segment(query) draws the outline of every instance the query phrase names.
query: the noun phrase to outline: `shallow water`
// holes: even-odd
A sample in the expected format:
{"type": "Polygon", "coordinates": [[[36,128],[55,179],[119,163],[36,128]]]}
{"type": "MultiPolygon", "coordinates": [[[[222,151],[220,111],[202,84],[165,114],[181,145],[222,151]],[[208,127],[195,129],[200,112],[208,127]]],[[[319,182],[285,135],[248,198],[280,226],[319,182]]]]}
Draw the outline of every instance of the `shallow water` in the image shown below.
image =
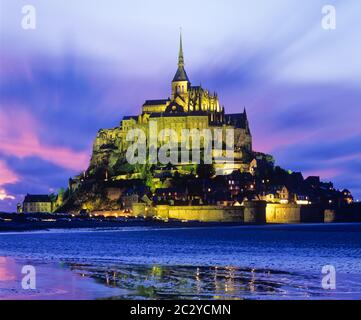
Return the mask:
{"type": "MultiPolygon", "coordinates": [[[[255,299],[361,299],[361,224],[335,224],[331,225],[283,225],[224,227],[178,228],[166,228],[144,227],[92,231],[86,230],[0,234],[0,255],[20,258],[37,264],[63,261],[76,274],[91,278],[104,286],[125,289],[120,293],[111,297],[128,299],[137,298],[166,299],[170,298],[255,299]],[[321,285],[322,275],[321,270],[324,265],[333,265],[336,269],[336,290],[324,290],[321,285]]],[[[109,294],[101,297],[110,298],[109,294]]]]}

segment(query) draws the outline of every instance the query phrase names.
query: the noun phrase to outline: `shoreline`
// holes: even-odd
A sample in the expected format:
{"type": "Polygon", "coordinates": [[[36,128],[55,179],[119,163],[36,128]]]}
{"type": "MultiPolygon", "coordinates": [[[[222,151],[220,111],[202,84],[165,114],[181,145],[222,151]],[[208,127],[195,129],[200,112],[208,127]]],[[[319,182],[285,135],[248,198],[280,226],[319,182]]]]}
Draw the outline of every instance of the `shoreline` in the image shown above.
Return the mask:
{"type": "Polygon", "coordinates": [[[80,229],[110,229],[142,227],[174,228],[192,228],[225,227],[258,226],[260,227],[265,226],[293,226],[322,225],[327,226],[347,224],[350,225],[359,225],[361,222],[345,222],[323,223],[286,223],[288,224],[274,223],[256,224],[237,222],[204,222],[188,221],[190,222],[172,221],[167,222],[161,221],[146,221],[148,220],[140,221],[130,221],[116,221],[118,222],[110,221],[72,221],[66,222],[62,221],[48,222],[0,222],[0,233],[38,231],[58,230],[63,229],[63,230],[80,229]]]}
{"type": "Polygon", "coordinates": [[[139,227],[158,227],[162,228],[183,227],[207,227],[230,226],[239,226],[256,225],[254,224],[246,224],[238,222],[191,222],[172,221],[168,222],[158,221],[134,221],[130,220],[125,222],[121,221],[116,222],[112,221],[72,221],[66,222],[62,221],[48,222],[0,222],[0,233],[19,231],[31,231],[55,229],[81,229],[116,228],[139,227]]]}

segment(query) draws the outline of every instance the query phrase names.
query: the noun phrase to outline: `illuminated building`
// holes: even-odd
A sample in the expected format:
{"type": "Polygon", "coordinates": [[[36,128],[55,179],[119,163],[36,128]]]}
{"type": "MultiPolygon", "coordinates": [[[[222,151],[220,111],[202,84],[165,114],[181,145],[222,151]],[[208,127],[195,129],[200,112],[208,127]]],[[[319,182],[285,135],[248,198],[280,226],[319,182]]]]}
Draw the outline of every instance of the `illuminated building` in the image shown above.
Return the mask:
{"type": "Polygon", "coordinates": [[[33,195],[27,194],[23,202],[23,212],[26,213],[48,213],[52,212],[53,208],[53,204],[49,196],[47,195],[33,195]]]}
{"type": "MultiPolygon", "coordinates": [[[[252,139],[246,110],[240,113],[232,114],[226,114],[224,108],[219,101],[218,95],[200,86],[193,86],[188,77],[185,67],[182,40],[180,36],[180,43],[177,70],[171,84],[171,88],[170,97],[165,99],[150,100],[146,100],[142,107],[142,114],[131,116],[125,116],[122,120],[119,127],[111,129],[101,129],[98,133],[93,146],[93,153],[91,161],[91,169],[106,165],[111,167],[121,156],[126,151],[130,144],[126,139],[128,132],[133,129],[141,129],[150,140],[149,125],[150,121],[156,123],[157,134],[164,129],[172,129],[178,134],[178,142],[181,143],[184,139],[181,135],[182,129],[209,129],[213,131],[218,128],[224,132],[228,129],[234,129],[234,161],[230,164],[226,163],[220,168],[215,168],[218,170],[224,170],[230,173],[234,170],[239,169],[243,171],[249,171],[249,163],[252,159],[252,139]]],[[[158,149],[164,141],[158,141],[158,149]]]]}

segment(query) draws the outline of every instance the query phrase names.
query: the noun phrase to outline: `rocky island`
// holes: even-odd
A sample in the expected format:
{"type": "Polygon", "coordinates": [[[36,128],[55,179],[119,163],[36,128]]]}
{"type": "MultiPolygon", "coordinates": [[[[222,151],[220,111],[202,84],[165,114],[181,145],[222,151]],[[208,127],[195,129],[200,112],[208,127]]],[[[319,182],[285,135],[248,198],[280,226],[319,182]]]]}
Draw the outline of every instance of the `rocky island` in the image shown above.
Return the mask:
{"type": "Polygon", "coordinates": [[[274,157],[252,149],[252,136],[246,109],[241,107],[242,112],[228,114],[220,103],[218,95],[200,86],[193,86],[190,81],[186,72],[181,37],[177,69],[171,84],[170,98],[155,100],[146,100],[139,115],[124,116],[118,127],[107,129],[99,129],[94,142],[89,168],[78,176],[70,178],[68,188],[57,195],[54,207],[55,212],[88,213],[107,216],[122,216],[127,215],[156,218],[166,221],[172,219],[187,221],[238,221],[248,223],[263,223],[267,222],[286,223],[308,222],[359,221],[361,216],[359,204],[354,203],[351,192],[347,189],[337,190],[331,182],[322,182],[319,177],[313,176],[304,178],[302,173],[289,171],[275,165],[274,157]],[[137,138],[147,144],[153,140],[152,146],[144,151],[144,161],[129,161],[129,150],[133,150],[132,159],[139,157],[140,151],[134,149],[134,142],[137,138]],[[139,135],[135,140],[128,139],[135,132],[139,135]],[[161,153],[166,161],[159,161],[157,156],[161,153]],[[196,131],[200,134],[197,141],[192,134],[196,131]],[[184,137],[185,129],[192,133],[184,137]],[[207,143],[207,133],[211,138],[211,143],[207,143]],[[233,143],[229,143],[229,132],[233,143]]]}

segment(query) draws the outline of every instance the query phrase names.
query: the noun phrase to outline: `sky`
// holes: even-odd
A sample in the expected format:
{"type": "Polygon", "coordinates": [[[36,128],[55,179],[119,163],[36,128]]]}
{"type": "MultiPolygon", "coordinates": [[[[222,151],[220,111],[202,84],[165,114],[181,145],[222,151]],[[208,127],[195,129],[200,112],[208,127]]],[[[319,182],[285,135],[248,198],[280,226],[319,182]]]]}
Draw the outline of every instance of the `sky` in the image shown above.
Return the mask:
{"type": "Polygon", "coordinates": [[[216,91],[227,112],[235,113],[247,108],[255,150],[273,154],[276,164],[293,171],[302,171],[304,176],[319,175],[323,181],[333,181],[337,188],[348,188],[361,200],[361,1],[357,0],[272,0],[179,1],[161,0],[104,1],[86,0],[69,1],[57,0],[0,0],[0,211],[13,211],[26,193],[50,193],[67,186],[68,178],[86,169],[91,155],[92,143],[99,128],[117,127],[123,116],[138,114],[145,99],[167,98],[170,94],[170,83],[176,71],[180,26],[183,34],[183,46],[187,73],[193,85],[201,84],[212,92],[216,91]],[[321,9],[326,5],[333,5],[336,10],[336,28],[326,30],[322,22],[325,16],[321,9]],[[22,7],[31,4],[35,9],[36,29],[24,29],[22,7]]]}

